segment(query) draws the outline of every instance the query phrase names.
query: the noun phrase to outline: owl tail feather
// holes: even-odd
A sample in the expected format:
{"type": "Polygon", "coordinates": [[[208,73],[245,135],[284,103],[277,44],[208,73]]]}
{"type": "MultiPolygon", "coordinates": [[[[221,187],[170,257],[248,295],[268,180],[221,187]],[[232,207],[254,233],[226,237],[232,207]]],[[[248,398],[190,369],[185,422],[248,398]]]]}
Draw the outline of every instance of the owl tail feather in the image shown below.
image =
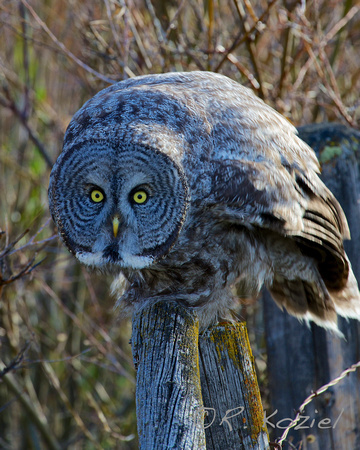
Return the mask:
{"type": "Polygon", "coordinates": [[[274,278],[272,285],[268,287],[270,293],[277,304],[281,309],[285,308],[289,313],[308,324],[312,321],[322,327],[330,330],[343,337],[337,325],[337,314],[347,318],[352,318],[360,320],[360,296],[358,285],[350,266],[347,284],[340,290],[329,290],[320,276],[316,281],[298,280],[289,280],[278,277],[274,278]]]}
{"type": "Polygon", "coordinates": [[[350,268],[347,284],[342,290],[338,291],[331,291],[330,289],[330,294],[334,302],[336,312],[340,315],[347,318],[351,318],[355,319],[360,320],[360,295],[357,282],[353,273],[350,268]]]}

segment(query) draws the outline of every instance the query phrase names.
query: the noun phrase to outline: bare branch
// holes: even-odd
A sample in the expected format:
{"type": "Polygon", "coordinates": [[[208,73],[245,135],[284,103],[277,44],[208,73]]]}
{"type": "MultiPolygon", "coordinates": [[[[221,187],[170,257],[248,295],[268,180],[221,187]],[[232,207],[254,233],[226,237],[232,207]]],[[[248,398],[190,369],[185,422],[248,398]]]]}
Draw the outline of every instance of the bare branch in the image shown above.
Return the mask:
{"type": "Polygon", "coordinates": [[[250,35],[259,33],[258,25],[263,22],[265,18],[268,14],[271,8],[278,0],[271,0],[268,4],[267,8],[256,23],[250,28],[246,34],[241,30],[238,34],[234,40],[232,45],[226,51],[223,58],[219,63],[214,70],[214,72],[218,72],[224,63],[227,59],[227,55],[231,53],[239,46],[247,40],[248,40],[250,35]]]}
{"type": "Polygon", "coordinates": [[[22,363],[26,352],[30,346],[30,342],[29,341],[25,343],[25,344],[21,349],[20,351],[16,356],[9,364],[5,365],[4,366],[2,370],[0,370],[0,379],[1,379],[8,373],[17,369],[22,363]]]}
{"type": "Polygon", "coordinates": [[[360,6],[353,6],[343,18],[325,35],[324,40],[325,43],[328,43],[342,28],[346,26],[351,19],[360,11],[360,6]]]}
{"type": "Polygon", "coordinates": [[[29,124],[27,119],[27,115],[19,109],[15,102],[12,98],[7,86],[3,85],[3,90],[6,96],[6,100],[0,96],[0,105],[9,109],[13,112],[15,116],[19,119],[21,123],[27,131],[30,139],[38,149],[40,153],[43,157],[48,167],[51,169],[53,165],[53,163],[45,147],[29,124]]]}
{"type": "Polygon", "coordinates": [[[79,66],[86,71],[105,82],[112,84],[115,82],[113,79],[107,77],[93,69],[78,58],[70,51],[66,47],[63,43],[56,38],[56,37],[48,27],[45,22],[42,21],[35,11],[29,4],[26,0],[21,0],[22,2],[29,11],[36,21],[45,32],[62,51],[72,60],[79,66]]]}

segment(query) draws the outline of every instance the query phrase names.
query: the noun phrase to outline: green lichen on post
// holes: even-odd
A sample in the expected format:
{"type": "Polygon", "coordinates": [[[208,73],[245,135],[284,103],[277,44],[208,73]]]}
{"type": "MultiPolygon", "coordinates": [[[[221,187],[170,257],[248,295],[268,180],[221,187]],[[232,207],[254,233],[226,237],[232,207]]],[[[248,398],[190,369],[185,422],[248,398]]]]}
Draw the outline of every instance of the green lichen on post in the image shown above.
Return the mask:
{"type": "Polygon", "coordinates": [[[333,145],[326,145],[321,152],[319,158],[320,163],[326,163],[339,156],[342,154],[342,150],[341,146],[335,144],[333,145]]]}
{"type": "MultiPolygon", "coordinates": [[[[264,415],[254,364],[254,359],[252,354],[246,326],[245,322],[236,324],[228,323],[224,323],[212,328],[210,338],[215,347],[218,361],[223,372],[225,369],[225,361],[230,360],[235,368],[239,373],[242,384],[242,391],[244,398],[244,402],[246,405],[246,414],[249,418],[247,426],[250,428],[252,441],[254,446],[258,442],[258,438],[261,433],[268,433],[264,424],[264,415]]],[[[248,418],[243,417],[244,426],[248,418]]]]}

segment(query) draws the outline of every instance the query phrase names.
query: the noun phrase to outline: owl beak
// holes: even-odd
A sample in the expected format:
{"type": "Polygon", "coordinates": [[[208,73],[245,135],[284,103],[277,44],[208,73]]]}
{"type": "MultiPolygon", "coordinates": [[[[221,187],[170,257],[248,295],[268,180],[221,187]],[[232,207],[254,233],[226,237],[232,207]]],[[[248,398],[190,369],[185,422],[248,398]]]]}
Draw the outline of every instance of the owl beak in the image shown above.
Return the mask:
{"type": "Polygon", "coordinates": [[[116,217],[115,215],[112,222],[113,228],[113,234],[115,238],[117,237],[119,226],[120,220],[119,222],[119,218],[116,214],[116,217]]]}

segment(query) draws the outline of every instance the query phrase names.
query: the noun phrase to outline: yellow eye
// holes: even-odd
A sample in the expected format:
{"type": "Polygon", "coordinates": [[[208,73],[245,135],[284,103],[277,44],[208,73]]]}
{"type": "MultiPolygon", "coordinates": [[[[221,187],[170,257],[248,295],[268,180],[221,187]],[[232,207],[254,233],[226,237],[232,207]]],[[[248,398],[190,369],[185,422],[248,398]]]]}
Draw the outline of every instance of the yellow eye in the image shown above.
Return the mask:
{"type": "Polygon", "coordinates": [[[140,191],[136,191],[133,195],[133,198],[134,202],[138,204],[142,204],[145,202],[146,202],[148,196],[146,192],[143,190],[138,190],[140,191]]]}
{"type": "Polygon", "coordinates": [[[93,189],[91,192],[91,200],[96,203],[99,203],[103,201],[104,199],[104,195],[101,191],[97,189],[93,189]]]}

